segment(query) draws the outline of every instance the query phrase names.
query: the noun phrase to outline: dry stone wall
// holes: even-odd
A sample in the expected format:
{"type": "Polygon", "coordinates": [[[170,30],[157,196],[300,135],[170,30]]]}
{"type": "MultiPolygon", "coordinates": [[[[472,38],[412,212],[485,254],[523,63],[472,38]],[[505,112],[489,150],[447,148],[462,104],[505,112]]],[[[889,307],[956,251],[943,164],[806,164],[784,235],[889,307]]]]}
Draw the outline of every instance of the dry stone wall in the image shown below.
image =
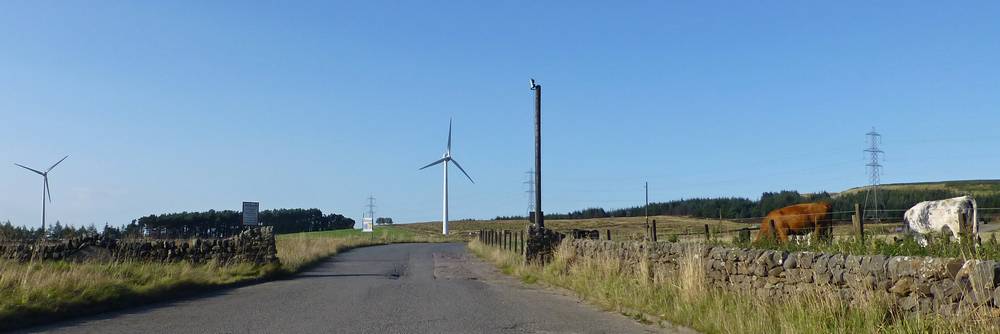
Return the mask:
{"type": "Polygon", "coordinates": [[[131,261],[174,262],[185,261],[193,263],[201,263],[214,262],[223,264],[238,263],[251,263],[258,264],[277,263],[275,237],[271,227],[262,227],[247,230],[229,238],[178,240],[166,240],[130,239],[122,240],[96,237],[90,237],[48,242],[42,244],[26,243],[0,243],[0,258],[24,262],[32,260],[38,261],[53,260],[86,261],[131,261]]]}
{"type": "Polygon", "coordinates": [[[858,296],[881,292],[892,298],[899,309],[910,312],[935,313],[947,316],[957,314],[964,310],[1000,307],[1000,263],[988,260],[966,260],[947,258],[871,255],[864,256],[808,252],[789,252],[758,249],[745,249],[697,244],[572,240],[572,247],[578,256],[590,257],[607,256],[619,259],[626,263],[625,270],[640,270],[644,264],[668,272],[677,271],[684,256],[696,255],[704,267],[707,284],[724,289],[753,293],[764,297],[779,298],[808,291],[828,294],[832,297],[849,301],[858,296]]]}

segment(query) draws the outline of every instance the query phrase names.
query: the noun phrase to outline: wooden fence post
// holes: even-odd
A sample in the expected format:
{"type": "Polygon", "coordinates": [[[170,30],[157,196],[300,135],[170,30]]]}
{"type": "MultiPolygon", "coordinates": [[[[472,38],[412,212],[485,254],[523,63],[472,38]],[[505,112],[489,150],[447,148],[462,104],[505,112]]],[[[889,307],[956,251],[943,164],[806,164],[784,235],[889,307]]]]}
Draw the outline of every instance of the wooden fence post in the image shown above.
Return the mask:
{"type": "Polygon", "coordinates": [[[710,239],[710,235],[709,228],[708,224],[704,224],[705,238],[706,241],[709,241],[710,239]]]}
{"type": "Polygon", "coordinates": [[[609,241],[613,240],[611,238],[611,231],[612,230],[608,229],[606,231],[607,240],[609,241]]]}
{"type": "Polygon", "coordinates": [[[854,224],[855,230],[858,240],[864,242],[864,221],[863,217],[864,217],[859,204],[855,202],[854,209],[854,218],[851,219],[854,224]]]}
{"type": "Polygon", "coordinates": [[[750,229],[745,227],[740,230],[739,235],[739,241],[742,242],[749,242],[750,238],[750,229]]]}
{"type": "Polygon", "coordinates": [[[525,239],[524,230],[522,230],[518,232],[519,238],[519,242],[518,240],[519,246],[519,252],[520,254],[524,254],[526,252],[525,247],[526,243],[525,239]]]}
{"type": "Polygon", "coordinates": [[[658,241],[656,223],[656,219],[652,220],[652,240],[653,242],[657,242],[658,241]]]}
{"type": "Polygon", "coordinates": [[[522,254],[526,254],[527,253],[526,248],[526,243],[527,245],[526,239],[525,230],[522,229],[519,233],[521,237],[521,252],[522,254]]]}

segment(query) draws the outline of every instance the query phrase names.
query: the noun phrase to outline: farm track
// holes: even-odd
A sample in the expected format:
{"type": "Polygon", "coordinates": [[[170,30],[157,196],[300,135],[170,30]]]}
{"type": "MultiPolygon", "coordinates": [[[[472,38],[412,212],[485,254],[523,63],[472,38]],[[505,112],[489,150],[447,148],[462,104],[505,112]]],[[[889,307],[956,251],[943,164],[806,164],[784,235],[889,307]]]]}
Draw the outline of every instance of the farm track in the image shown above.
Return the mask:
{"type": "Polygon", "coordinates": [[[626,317],[601,311],[562,294],[526,286],[496,271],[493,266],[482,262],[467,252],[464,244],[396,244],[355,249],[336,256],[293,278],[222,291],[193,298],[66,322],[28,330],[61,333],[208,333],[237,332],[309,333],[322,332],[351,333],[510,333],[554,332],[589,333],[639,333],[664,331],[659,328],[640,324],[626,317]]]}

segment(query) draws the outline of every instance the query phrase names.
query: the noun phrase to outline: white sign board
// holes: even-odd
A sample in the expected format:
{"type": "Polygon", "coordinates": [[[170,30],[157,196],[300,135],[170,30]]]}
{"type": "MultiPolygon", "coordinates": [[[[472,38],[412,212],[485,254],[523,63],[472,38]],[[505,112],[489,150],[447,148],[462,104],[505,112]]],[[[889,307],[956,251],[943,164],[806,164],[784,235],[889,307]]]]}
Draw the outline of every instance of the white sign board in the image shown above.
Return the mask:
{"type": "Polygon", "coordinates": [[[243,202],[243,207],[242,211],[243,215],[243,225],[261,225],[258,218],[259,214],[259,202],[243,202]]]}
{"type": "Polygon", "coordinates": [[[370,217],[367,217],[363,218],[363,232],[373,232],[374,222],[373,224],[373,219],[370,217]]]}

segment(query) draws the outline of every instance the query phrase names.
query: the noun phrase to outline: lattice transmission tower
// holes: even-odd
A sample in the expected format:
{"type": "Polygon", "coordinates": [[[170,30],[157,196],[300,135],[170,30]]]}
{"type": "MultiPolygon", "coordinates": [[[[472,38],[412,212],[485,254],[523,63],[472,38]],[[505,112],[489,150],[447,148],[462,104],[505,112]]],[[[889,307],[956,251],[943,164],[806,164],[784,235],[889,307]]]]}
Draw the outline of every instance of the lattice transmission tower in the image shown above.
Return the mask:
{"type": "Polygon", "coordinates": [[[879,212],[880,207],[879,196],[880,179],[883,165],[881,163],[884,159],[884,151],[879,148],[882,142],[882,137],[873,127],[871,131],[866,133],[868,146],[864,151],[868,159],[866,166],[869,178],[869,184],[866,192],[864,210],[866,216],[877,222],[883,217],[879,212]]]}
{"type": "Polygon", "coordinates": [[[528,204],[527,209],[527,213],[525,217],[531,221],[532,214],[534,211],[534,193],[535,189],[534,184],[534,174],[533,170],[525,171],[526,175],[526,180],[522,183],[526,185],[527,189],[525,192],[527,195],[528,204]]]}
{"type": "Polygon", "coordinates": [[[374,217],[376,205],[375,204],[376,199],[371,195],[368,198],[368,203],[366,206],[367,210],[367,214],[370,219],[371,217],[374,223],[375,217],[374,217]]]}

